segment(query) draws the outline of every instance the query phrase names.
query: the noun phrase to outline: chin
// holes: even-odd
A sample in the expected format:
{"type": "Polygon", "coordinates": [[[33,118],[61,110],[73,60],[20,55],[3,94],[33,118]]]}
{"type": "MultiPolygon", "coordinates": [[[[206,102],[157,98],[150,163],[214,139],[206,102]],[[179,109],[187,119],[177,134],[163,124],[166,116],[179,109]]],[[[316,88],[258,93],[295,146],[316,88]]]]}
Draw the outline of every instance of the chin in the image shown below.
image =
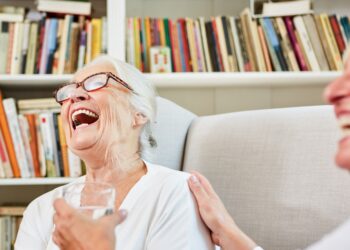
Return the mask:
{"type": "Polygon", "coordinates": [[[77,135],[77,137],[70,141],[70,145],[69,145],[72,150],[76,152],[76,151],[87,150],[93,149],[94,145],[95,145],[97,140],[95,138],[89,137],[80,136],[79,138],[77,135]]]}
{"type": "Polygon", "coordinates": [[[338,166],[345,169],[350,170],[350,145],[346,145],[348,146],[340,146],[336,155],[336,162],[338,166]]]}

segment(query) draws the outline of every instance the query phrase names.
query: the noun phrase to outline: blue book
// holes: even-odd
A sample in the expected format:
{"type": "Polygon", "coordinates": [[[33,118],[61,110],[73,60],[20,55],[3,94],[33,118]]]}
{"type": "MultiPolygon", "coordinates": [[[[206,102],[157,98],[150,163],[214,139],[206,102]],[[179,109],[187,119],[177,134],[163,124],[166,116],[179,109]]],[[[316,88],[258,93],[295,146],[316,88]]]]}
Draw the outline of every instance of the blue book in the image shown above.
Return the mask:
{"type": "Polygon", "coordinates": [[[184,51],[184,47],[182,37],[182,30],[181,23],[179,22],[177,22],[176,27],[177,25],[178,35],[179,46],[180,54],[181,66],[182,72],[186,72],[186,65],[184,51]]]}
{"type": "Polygon", "coordinates": [[[340,22],[344,30],[345,35],[348,43],[349,41],[350,43],[350,25],[349,20],[347,16],[344,16],[340,18],[340,22]]]}
{"type": "Polygon", "coordinates": [[[54,54],[57,48],[57,39],[58,23],[58,19],[56,18],[52,18],[50,21],[48,39],[48,48],[47,46],[48,52],[48,59],[47,63],[46,72],[47,74],[51,74],[52,73],[54,57],[54,54]]]}
{"type": "Polygon", "coordinates": [[[271,19],[267,17],[265,17],[264,16],[263,21],[265,25],[268,37],[269,40],[275,52],[281,67],[282,71],[288,71],[288,66],[283,55],[282,48],[279,41],[273,25],[271,19]]]}

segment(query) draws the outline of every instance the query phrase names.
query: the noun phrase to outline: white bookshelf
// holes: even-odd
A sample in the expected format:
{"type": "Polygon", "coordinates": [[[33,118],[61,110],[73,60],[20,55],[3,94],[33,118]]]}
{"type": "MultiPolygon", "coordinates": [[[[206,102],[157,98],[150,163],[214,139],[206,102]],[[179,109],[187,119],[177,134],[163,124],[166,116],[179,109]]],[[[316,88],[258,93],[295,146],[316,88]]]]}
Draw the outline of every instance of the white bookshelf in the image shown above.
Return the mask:
{"type": "Polygon", "coordinates": [[[71,178],[65,177],[63,178],[20,178],[4,179],[0,179],[0,186],[16,186],[35,185],[62,185],[71,182],[77,178],[71,178]]]}
{"type": "MultiPolygon", "coordinates": [[[[201,88],[208,87],[212,88],[225,87],[275,87],[298,86],[308,86],[312,85],[317,86],[324,86],[328,83],[333,80],[341,74],[340,72],[268,72],[264,73],[258,72],[236,73],[226,73],[216,72],[214,73],[164,73],[156,74],[146,73],[145,76],[158,88],[201,88]]],[[[28,86],[33,87],[51,86],[56,87],[69,81],[72,79],[72,75],[0,75],[0,87],[12,87],[19,88],[28,86]]]]}

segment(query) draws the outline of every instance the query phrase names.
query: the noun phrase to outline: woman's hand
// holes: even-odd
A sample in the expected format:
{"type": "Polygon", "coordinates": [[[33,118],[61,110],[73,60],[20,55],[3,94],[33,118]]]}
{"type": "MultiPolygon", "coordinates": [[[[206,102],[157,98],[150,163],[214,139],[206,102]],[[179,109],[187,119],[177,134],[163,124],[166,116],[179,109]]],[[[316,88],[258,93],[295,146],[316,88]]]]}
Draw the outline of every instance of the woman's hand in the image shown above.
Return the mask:
{"type": "Polygon", "coordinates": [[[98,219],[94,220],[71,207],[62,199],[58,199],[54,201],[54,207],[56,211],[54,218],[55,230],[53,234],[53,241],[63,250],[88,250],[93,249],[110,250],[115,249],[115,243],[116,241],[114,229],[119,224],[126,218],[126,211],[122,210],[118,211],[111,215],[105,216],[98,219]]]}
{"type": "Polygon", "coordinates": [[[196,199],[201,217],[204,222],[211,231],[211,236],[214,243],[223,249],[227,250],[231,249],[246,250],[250,250],[257,246],[251,239],[240,230],[228,212],[220,199],[207,179],[197,172],[193,172],[188,182],[190,188],[196,199]]]}

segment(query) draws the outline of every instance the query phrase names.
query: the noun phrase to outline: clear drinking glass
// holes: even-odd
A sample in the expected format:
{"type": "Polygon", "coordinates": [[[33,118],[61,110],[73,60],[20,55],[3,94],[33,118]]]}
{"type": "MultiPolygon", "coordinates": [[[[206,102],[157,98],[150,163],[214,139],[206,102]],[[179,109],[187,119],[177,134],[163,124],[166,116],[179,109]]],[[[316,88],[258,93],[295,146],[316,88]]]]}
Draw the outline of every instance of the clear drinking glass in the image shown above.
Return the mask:
{"type": "Polygon", "coordinates": [[[115,204],[115,199],[116,193],[115,188],[111,185],[107,183],[95,182],[82,182],[80,183],[73,183],[64,187],[63,190],[63,197],[68,204],[94,219],[97,219],[105,215],[113,213],[115,204]]]}

